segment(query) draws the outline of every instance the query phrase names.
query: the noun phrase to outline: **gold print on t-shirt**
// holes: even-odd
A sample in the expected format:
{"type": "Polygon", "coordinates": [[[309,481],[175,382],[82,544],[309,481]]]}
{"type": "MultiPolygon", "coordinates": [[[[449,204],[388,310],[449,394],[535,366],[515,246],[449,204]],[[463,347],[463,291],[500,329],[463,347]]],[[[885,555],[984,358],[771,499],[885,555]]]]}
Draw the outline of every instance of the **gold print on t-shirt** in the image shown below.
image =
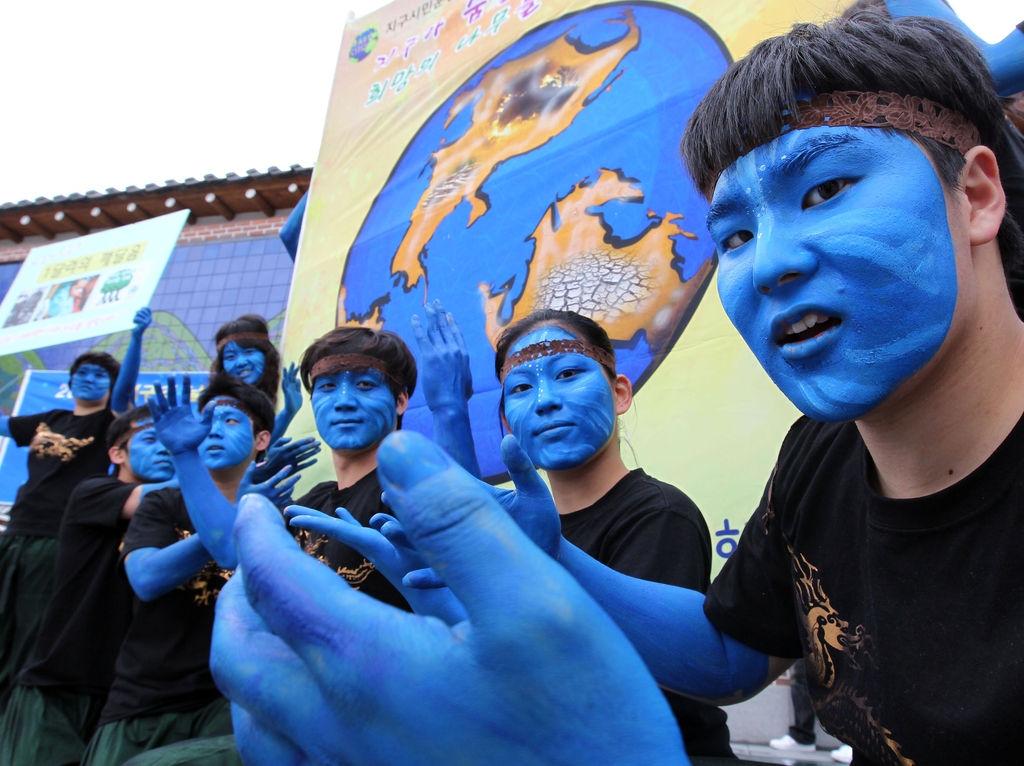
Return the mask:
{"type": "Polygon", "coordinates": [[[83,439],[72,438],[53,432],[46,423],[39,423],[29,447],[30,453],[38,458],[49,457],[58,457],[64,463],[70,462],[75,456],[78,450],[93,443],[95,437],[90,437],[83,439]]]}
{"type": "Polygon", "coordinates": [[[892,734],[876,717],[865,696],[859,695],[848,683],[838,682],[824,698],[814,700],[815,712],[823,726],[834,735],[845,741],[854,743],[858,750],[868,755],[874,762],[888,766],[915,766],[914,762],[903,755],[899,744],[893,738],[892,734]]]}
{"type": "Polygon", "coordinates": [[[863,624],[851,630],[848,622],[841,619],[823,590],[818,575],[818,570],[801,555],[792,555],[796,589],[804,611],[810,652],[806,659],[809,673],[823,686],[831,687],[835,681],[836,673],[835,661],[830,650],[834,650],[846,656],[855,670],[861,668],[858,654],[870,659],[871,636],[866,635],[863,624]]]}
{"type": "MultiPolygon", "coordinates": [[[[328,566],[331,566],[323,550],[329,540],[328,536],[320,535],[315,536],[303,529],[298,535],[297,539],[304,552],[328,566]]],[[[374,564],[366,559],[355,568],[336,567],[337,574],[341,576],[354,588],[358,589],[375,569],[374,564]]]]}
{"type": "MultiPolygon", "coordinates": [[[[178,590],[194,591],[193,596],[196,604],[202,606],[210,605],[215,602],[221,590],[233,574],[233,570],[222,569],[212,558],[202,569],[186,582],[178,586],[178,590]]],[[[192,532],[176,527],[175,530],[180,541],[191,536],[192,532]]]]}

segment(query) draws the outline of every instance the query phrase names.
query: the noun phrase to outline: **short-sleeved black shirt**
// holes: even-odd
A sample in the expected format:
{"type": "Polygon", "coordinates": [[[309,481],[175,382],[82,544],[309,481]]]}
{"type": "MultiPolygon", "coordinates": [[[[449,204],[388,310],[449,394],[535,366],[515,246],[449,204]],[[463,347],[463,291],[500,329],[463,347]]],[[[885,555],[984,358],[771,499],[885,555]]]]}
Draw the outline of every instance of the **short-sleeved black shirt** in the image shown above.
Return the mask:
{"type": "MultiPolygon", "coordinates": [[[[211,559],[203,570],[170,592],[149,602],[135,599],[134,615],[115,665],[115,677],[99,725],[123,719],[199,709],[220,697],[208,667],[216,598],[233,572],[221,568],[211,559]]],[[[149,493],[140,502],[127,531],[121,556],[121,572],[124,558],[133,551],[143,548],[164,548],[195,533],[179,488],[168,488],[149,493]]]]}
{"type": "Polygon", "coordinates": [[[19,489],[10,513],[10,521],[4,534],[57,538],[62,516],[72,491],[85,478],[108,473],[110,465],[105,439],[107,430],[115,417],[108,408],[88,415],[76,416],[69,410],[55,410],[31,415],[10,417],[9,422],[11,437],[18,446],[31,448],[27,463],[28,479],[19,489]]]}
{"type": "Polygon", "coordinates": [[[42,619],[39,635],[31,658],[19,676],[19,684],[26,686],[62,686],[81,694],[106,694],[113,679],[114,664],[132,616],[133,593],[128,583],[117,571],[119,551],[129,521],[120,517],[122,508],[137,484],[123,482],[115,477],[97,477],[81,482],[72,494],[60,529],[53,596],[42,619]]]}
{"type": "MultiPolygon", "coordinates": [[[[708,527],[697,506],[679,489],[649,476],[641,469],[635,469],[625,476],[607,493],[590,507],[561,516],[563,537],[587,554],[614,570],[630,576],[705,592],[709,586],[712,550],[708,527]]],[[[680,726],[687,752],[691,755],[728,757],[732,755],[726,713],[718,707],[700,703],[666,690],[665,695],[680,726]]]]}
{"type": "MultiPolygon", "coordinates": [[[[297,538],[305,551],[333,569],[355,588],[379,600],[410,612],[411,608],[401,594],[364,556],[345,544],[331,538],[302,531],[298,533],[297,538]]],[[[381,501],[381,489],[375,469],[350,487],[339,490],[336,481],[323,482],[315,486],[295,503],[333,515],[336,508],[344,506],[364,527],[376,513],[392,513],[381,501]]]]}
{"type": "Polygon", "coordinates": [[[793,426],[782,447],[777,470],[736,549],[709,590],[704,612],[717,628],[753,648],[778,657],[806,657],[809,690],[822,727],[854,747],[856,764],[951,766],[1018,763],[1021,699],[1024,689],[1024,579],[1024,559],[1019,550],[1024,531],[1024,418],[983,465],[954,485],[930,496],[900,500],[882,497],[872,489],[873,463],[854,423],[824,424],[802,418],[793,426]]]}

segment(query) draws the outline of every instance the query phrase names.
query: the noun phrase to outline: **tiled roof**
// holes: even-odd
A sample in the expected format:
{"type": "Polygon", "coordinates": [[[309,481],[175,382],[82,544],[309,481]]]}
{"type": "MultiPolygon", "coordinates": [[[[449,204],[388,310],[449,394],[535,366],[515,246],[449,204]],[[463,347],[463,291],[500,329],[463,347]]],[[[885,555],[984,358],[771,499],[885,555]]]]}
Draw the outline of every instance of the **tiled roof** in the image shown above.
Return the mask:
{"type": "Polygon", "coordinates": [[[190,209],[190,224],[198,217],[219,216],[231,221],[238,213],[261,212],[269,218],[278,211],[292,209],[308,188],[313,168],[293,164],[288,170],[270,167],[265,173],[251,168],[243,175],[229,173],[222,178],[209,174],[202,179],[188,178],[183,181],[169,180],[162,185],[149,183],[143,189],[132,185],[123,190],[108,188],[104,193],[92,190],[85,193],[0,204],[0,240],[19,242],[26,236],[39,235],[49,239],[62,232],[85,234],[92,230],[109,228],[143,220],[178,210],[190,209]]]}

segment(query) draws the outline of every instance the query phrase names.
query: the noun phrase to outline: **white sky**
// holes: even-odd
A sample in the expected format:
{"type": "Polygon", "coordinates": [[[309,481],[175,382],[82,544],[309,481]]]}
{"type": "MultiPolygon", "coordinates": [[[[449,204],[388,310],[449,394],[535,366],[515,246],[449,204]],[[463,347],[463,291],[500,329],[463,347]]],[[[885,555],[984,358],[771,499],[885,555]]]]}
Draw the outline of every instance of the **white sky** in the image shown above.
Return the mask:
{"type": "MultiPolygon", "coordinates": [[[[383,0],[275,0],[91,0],[15,0],[4,5],[0,67],[6,85],[0,117],[0,203],[150,183],[258,168],[311,165],[317,156],[329,94],[345,19],[350,10],[360,16],[387,3],[383,0]]],[[[1007,34],[1018,19],[1021,0],[951,0],[952,4],[981,36],[993,41],[1007,34]]]]}

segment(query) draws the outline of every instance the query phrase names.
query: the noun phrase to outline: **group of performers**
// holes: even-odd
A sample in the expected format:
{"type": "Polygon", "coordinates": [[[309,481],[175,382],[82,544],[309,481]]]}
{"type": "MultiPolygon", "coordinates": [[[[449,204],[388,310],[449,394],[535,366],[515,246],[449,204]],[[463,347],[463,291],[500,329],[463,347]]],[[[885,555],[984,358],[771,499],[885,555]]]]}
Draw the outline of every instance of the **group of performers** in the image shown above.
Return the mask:
{"type": "Polygon", "coordinates": [[[502,455],[515,489],[498,489],[480,481],[467,405],[473,392],[468,353],[455,319],[435,300],[413,322],[419,357],[394,332],[358,327],[331,328],[284,371],[263,319],[246,315],[219,330],[213,374],[193,410],[190,379],[169,380],[143,408],[132,404],[149,310],[141,311],[122,365],[106,354],[86,353],[69,370],[74,409],[0,419],[0,433],[30,449],[29,472],[0,541],[0,691],[6,710],[0,730],[0,762],[14,766],[222,764],[709,764],[733,759],[723,705],[751,697],[803,656],[815,709],[825,729],[850,744],[861,766],[1014,762],[1024,667],[1024,566],[1014,547],[1024,528],[1024,331],[1007,285],[1024,263],[1024,235],[1008,209],[999,168],[1010,132],[996,90],[1024,79],[1024,45],[987,61],[950,20],[909,15],[893,0],[887,13],[860,13],[765,40],[732,66],[697,107],[682,140],[687,169],[710,203],[707,225],[719,253],[719,295],[732,322],[776,385],[804,414],[786,437],[762,498],[719,577],[711,583],[711,543],[705,519],[684,492],[623,463],[617,426],[634,393],[604,329],[582,314],[545,309],[508,327],[496,343],[495,374],[501,386],[502,455]],[[302,402],[304,386],[335,476],[293,501],[294,483],[320,452],[320,441],[283,436],[302,402]],[[418,383],[433,416],[433,441],[400,428],[418,383]]]}

